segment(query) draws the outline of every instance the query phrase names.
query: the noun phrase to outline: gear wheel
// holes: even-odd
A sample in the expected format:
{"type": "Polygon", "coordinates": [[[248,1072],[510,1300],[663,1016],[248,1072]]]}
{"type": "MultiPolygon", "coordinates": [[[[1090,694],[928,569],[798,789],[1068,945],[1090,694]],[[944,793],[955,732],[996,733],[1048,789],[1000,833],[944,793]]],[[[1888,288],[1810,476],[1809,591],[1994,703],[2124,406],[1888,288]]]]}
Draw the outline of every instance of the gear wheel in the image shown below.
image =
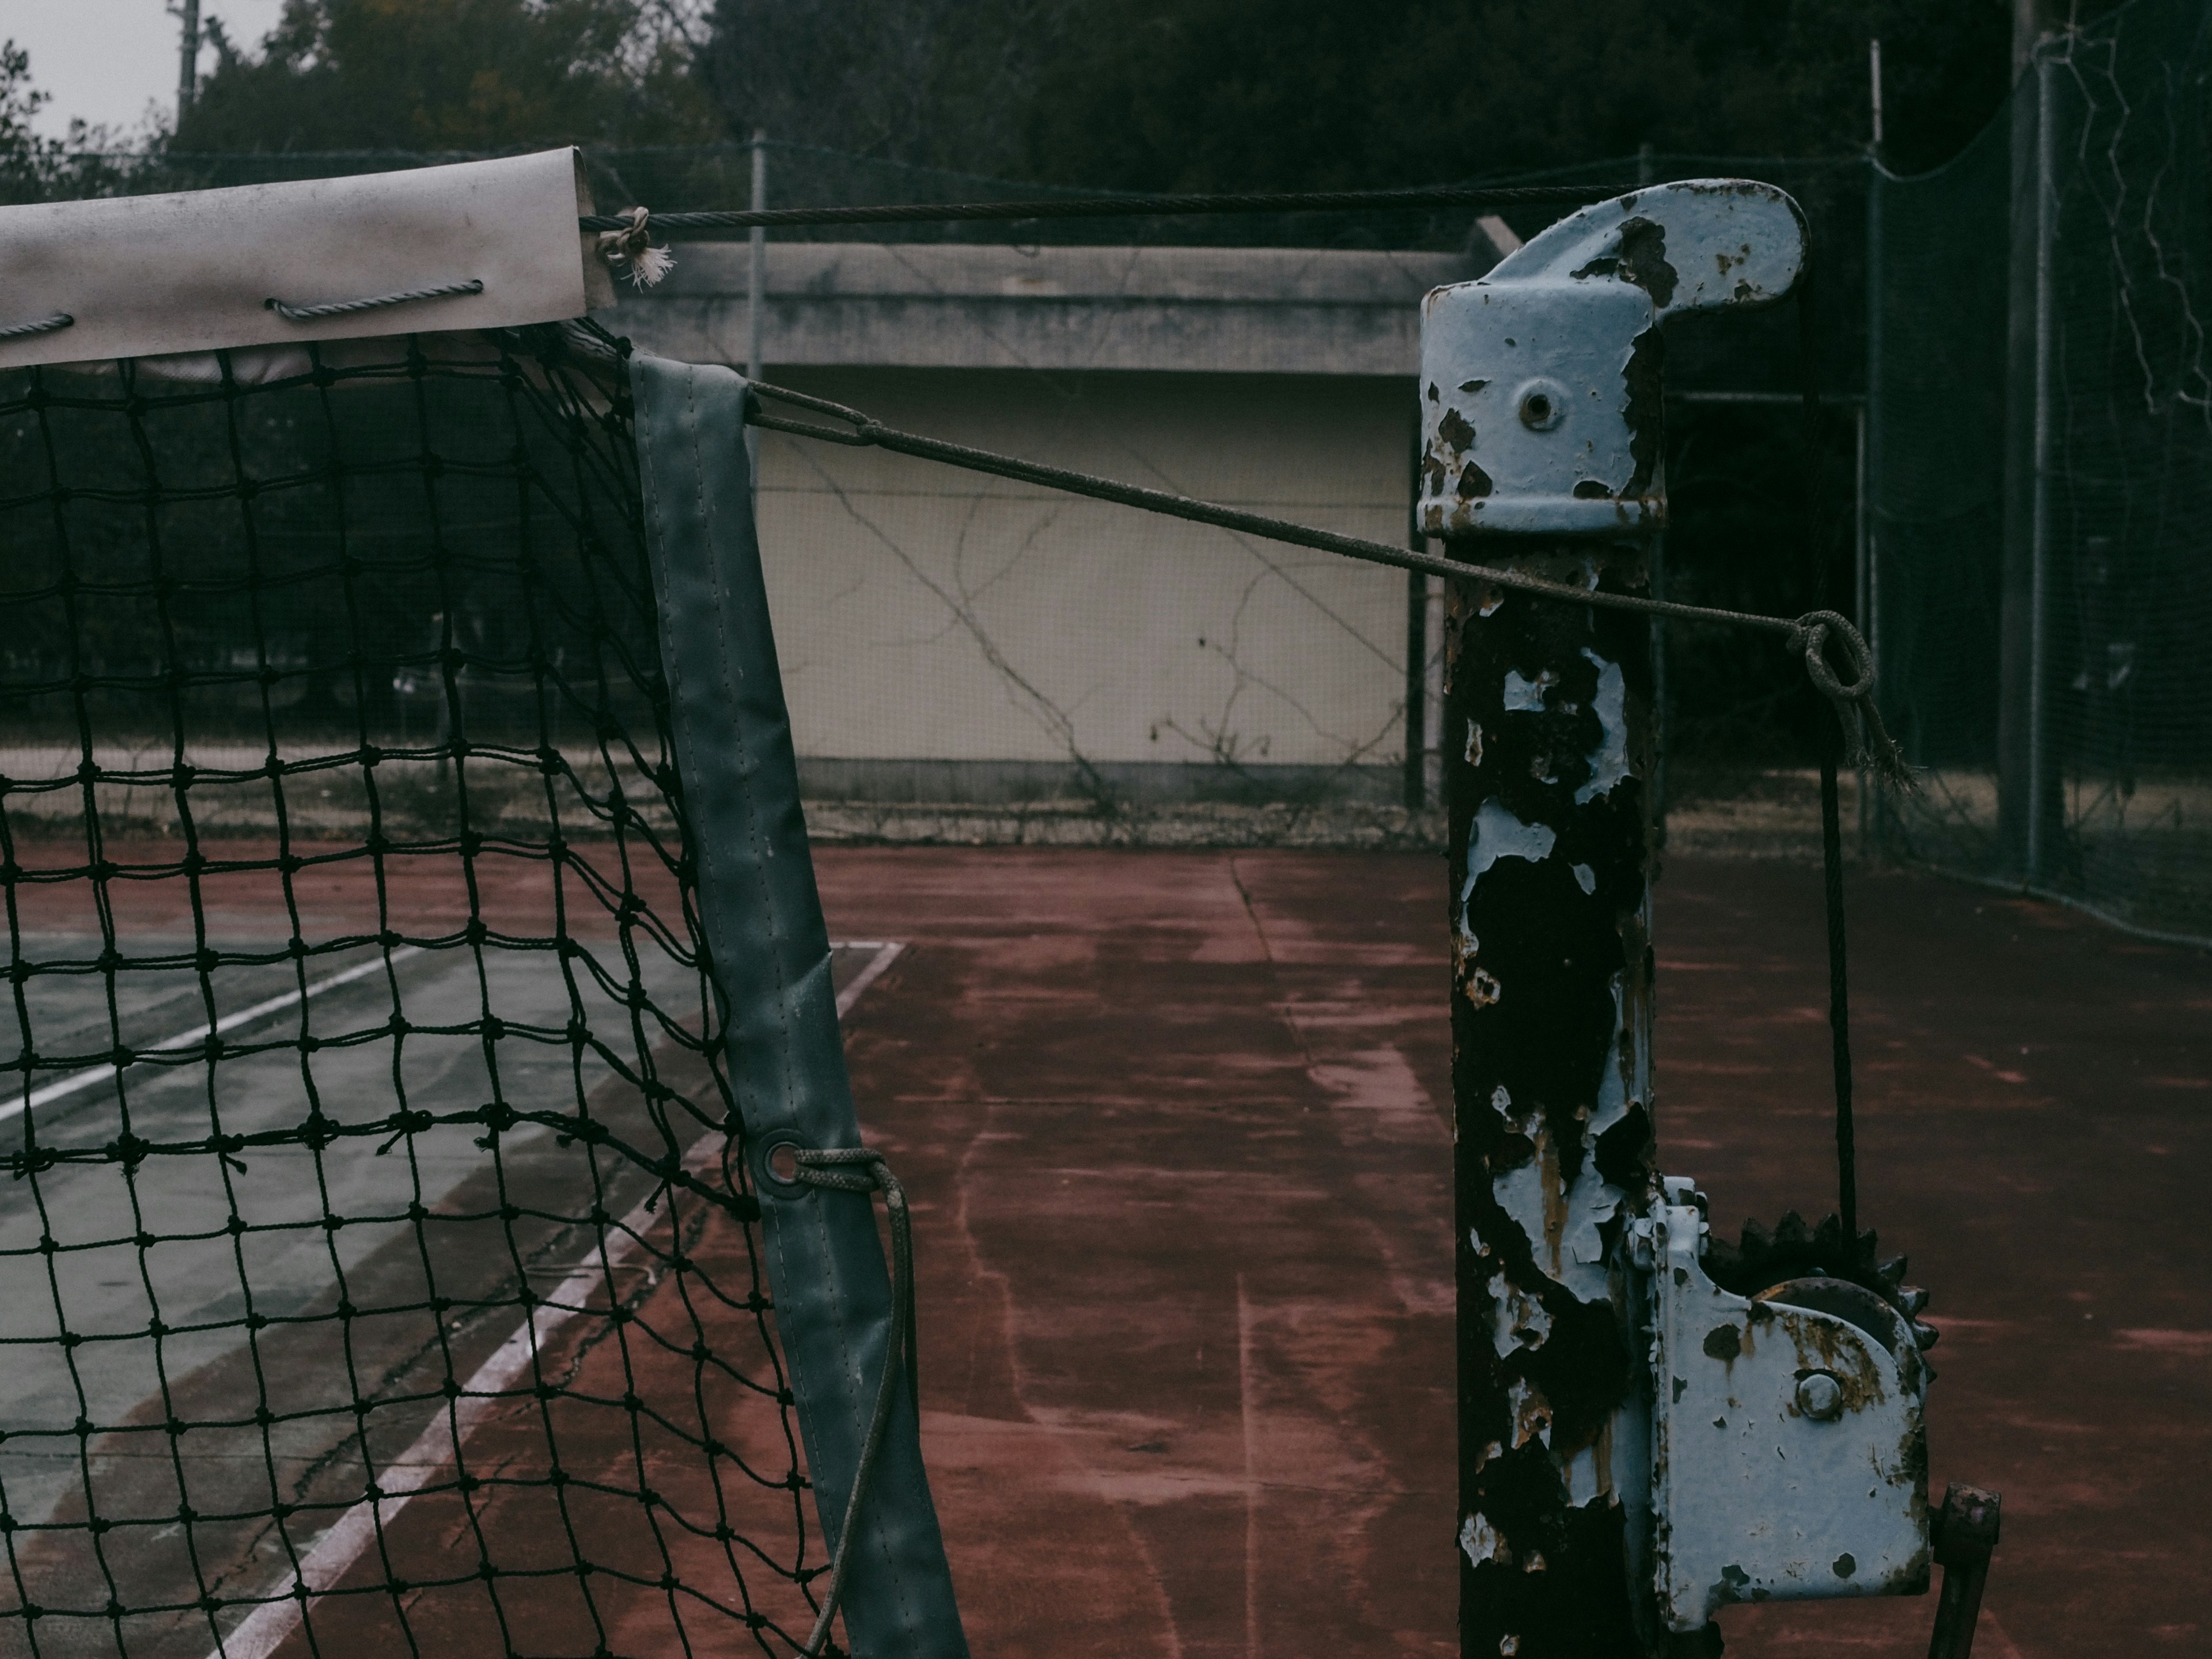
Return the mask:
{"type": "Polygon", "coordinates": [[[1909,1321],[1917,1343],[1923,1353],[1936,1345],[1940,1333],[1919,1317],[1929,1300],[1927,1291],[1905,1284],[1907,1257],[1881,1259],[1875,1231],[1863,1231],[1855,1242],[1847,1240],[1838,1216],[1831,1214],[1812,1227],[1795,1211],[1789,1211],[1771,1231],[1755,1221],[1747,1221],[1739,1243],[1730,1243],[1715,1234],[1709,1236],[1704,1258],[1705,1269],[1716,1285],[1750,1298],[1791,1279],[1821,1277],[1847,1280],[1881,1297],[1909,1321]]]}

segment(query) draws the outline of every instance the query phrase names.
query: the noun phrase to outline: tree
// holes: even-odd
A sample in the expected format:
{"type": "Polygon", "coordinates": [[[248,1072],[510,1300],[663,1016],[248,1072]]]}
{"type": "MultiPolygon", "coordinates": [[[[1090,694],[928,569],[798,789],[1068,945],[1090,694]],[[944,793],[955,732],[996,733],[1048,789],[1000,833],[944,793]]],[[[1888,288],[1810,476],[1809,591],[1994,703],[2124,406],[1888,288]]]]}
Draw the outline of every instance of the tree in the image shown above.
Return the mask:
{"type": "Polygon", "coordinates": [[[715,0],[698,60],[702,80],[737,137],[763,128],[775,139],[814,143],[862,155],[971,172],[1018,175],[1031,165],[1026,135],[1042,83],[1072,49],[1069,26],[1087,0],[715,0]]]}
{"type": "Polygon", "coordinates": [[[678,143],[717,136],[720,123],[687,68],[683,40],[661,25],[670,13],[629,0],[288,0],[282,20],[253,54],[240,50],[217,29],[210,30],[218,60],[175,135],[172,148],[185,151],[349,150],[483,151],[590,140],[631,143],[678,143]]]}
{"type": "Polygon", "coordinates": [[[33,131],[32,121],[51,96],[32,87],[28,52],[9,40],[0,42],[0,205],[104,194],[112,188],[120,169],[103,151],[108,136],[105,131],[73,120],[64,139],[45,138],[33,131]]]}
{"type": "Polygon", "coordinates": [[[1029,152],[1039,175],[1067,182],[1136,189],[1342,188],[1502,173],[1633,154],[1647,142],[1661,151],[1743,155],[1851,155],[1869,142],[1868,40],[1885,40],[1887,154],[1908,171],[1950,155],[1993,113],[2007,89],[2009,8],[2004,0],[1714,0],[1692,6],[1655,0],[1085,0],[1092,9],[1040,84],[1029,128],[1029,152]]]}

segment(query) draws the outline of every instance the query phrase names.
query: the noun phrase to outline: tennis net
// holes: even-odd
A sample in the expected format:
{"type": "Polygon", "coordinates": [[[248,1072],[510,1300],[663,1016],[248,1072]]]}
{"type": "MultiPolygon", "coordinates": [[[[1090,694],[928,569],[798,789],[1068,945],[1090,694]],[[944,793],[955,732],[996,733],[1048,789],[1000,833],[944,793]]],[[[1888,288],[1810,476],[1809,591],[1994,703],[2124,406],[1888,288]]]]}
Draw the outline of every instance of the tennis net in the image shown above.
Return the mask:
{"type": "Polygon", "coordinates": [[[786,1652],[806,1638],[824,1565],[737,1137],[720,1000],[696,901],[694,836],[674,760],[626,386],[615,342],[578,325],[0,373],[0,849],[11,1001],[0,1109],[0,1650],[45,1655],[786,1652]]]}

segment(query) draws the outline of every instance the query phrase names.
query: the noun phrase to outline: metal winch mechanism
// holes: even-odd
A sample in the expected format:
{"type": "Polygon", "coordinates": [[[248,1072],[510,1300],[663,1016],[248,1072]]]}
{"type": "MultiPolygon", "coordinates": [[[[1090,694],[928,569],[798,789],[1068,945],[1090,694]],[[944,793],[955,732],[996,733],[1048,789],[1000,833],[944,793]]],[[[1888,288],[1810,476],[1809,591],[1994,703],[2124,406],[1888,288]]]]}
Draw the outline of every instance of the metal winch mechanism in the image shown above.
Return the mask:
{"type": "MultiPolygon", "coordinates": [[[[1923,1593],[1935,1562],[1947,1568],[1933,1655],[1966,1655],[1997,1516],[1993,1495],[1957,1486],[1933,1514],[1928,1499],[1924,1293],[1903,1285],[1903,1260],[1877,1264],[1871,1234],[1847,1238],[1839,1222],[1747,1230],[1741,1244],[1711,1238],[1703,1197],[1687,1179],[1652,1177],[1648,1129],[1636,1163],[1604,1158],[1604,1139],[1650,1111],[1649,999],[1622,991],[1644,955],[1649,908],[1625,903],[1615,927],[1636,945],[1613,988],[1618,1014],[1603,1080],[1577,1115],[1589,1134],[1581,1175],[1510,1152],[1557,1132],[1497,1088],[1498,1145],[1475,1260],[1492,1280],[1495,1316],[1496,1387],[1514,1413],[1516,1443],[1559,1430],[1528,1402],[1562,1392],[1542,1346],[1560,1308],[1608,1307],[1627,1343],[1632,1375],[1605,1431],[1549,1441],[1568,1509],[1615,1508],[1637,1632],[1650,1653],[1680,1659],[1721,1651],[1714,1613],[1730,1603],[1923,1593]]],[[[1786,193],[1750,180],[1698,180],[1657,185],[1592,205],[1551,226],[1478,280],[1434,290],[1423,305],[1419,527],[1476,562],[1524,562],[1555,580],[1639,580],[1633,544],[1664,530],[1663,323],[1685,312],[1759,307],[1792,293],[1807,258],[1805,221],[1786,193]]],[[[1484,1462],[1513,1449],[1501,1437],[1462,1476],[1462,1540],[1474,1593],[1490,1597],[1513,1653],[1536,1536],[1569,1537],[1572,1517],[1520,1508],[1482,1486],[1484,1462]]],[[[1478,779],[1462,910],[1503,860],[1537,863],[1613,829],[1571,819],[1516,775],[1478,779]]],[[[1577,705],[1542,702],[1547,677],[1488,647],[1483,672],[1506,672],[1502,719],[1577,719],[1577,705]]],[[[1583,807],[1635,769],[1636,731],[1614,732],[1601,680],[1594,708],[1604,735],[1573,805],[1583,807]]],[[[1485,1018],[1517,988],[1492,981],[1480,996],[1485,1018]]],[[[1493,949],[1468,921],[1464,949],[1493,949]]],[[[1583,893],[1597,894],[1590,867],[1576,866],[1583,893]]],[[[1479,768],[1480,736],[1471,724],[1468,760],[1479,768]]]]}
{"type": "Polygon", "coordinates": [[[1721,1287],[1707,1273],[1705,1200],[1686,1179],[1667,1178],[1662,1197],[1629,1226],[1629,1252],[1650,1339],[1654,1590],[1666,1629],[1682,1633],[1700,1631],[1727,1602],[1923,1593],[1930,1578],[1924,1405],[1929,1374],[1913,1320],[1884,1295],[1850,1279],[1821,1275],[1791,1278],[1747,1295],[1721,1287]]]}

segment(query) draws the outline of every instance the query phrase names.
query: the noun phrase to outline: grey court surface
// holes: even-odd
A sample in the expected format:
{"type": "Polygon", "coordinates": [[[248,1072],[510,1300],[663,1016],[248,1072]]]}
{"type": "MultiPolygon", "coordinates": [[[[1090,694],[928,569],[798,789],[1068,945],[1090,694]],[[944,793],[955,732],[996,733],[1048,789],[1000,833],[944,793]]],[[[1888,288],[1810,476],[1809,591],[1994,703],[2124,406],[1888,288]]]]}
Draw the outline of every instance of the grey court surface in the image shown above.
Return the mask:
{"type": "MultiPolygon", "coordinates": [[[[634,1161],[526,1127],[492,1137],[472,1124],[333,1140],[318,1151],[297,1145],[57,1165],[0,1186],[0,1492],[15,1555],[87,1605],[191,1600],[173,1538],[180,1504],[210,1519],[194,1529],[214,1555],[258,1556],[271,1502],[341,1504],[361,1491],[356,1401],[374,1399],[370,1446],[381,1457],[407,1445],[439,1411],[446,1378],[464,1378],[521,1324],[520,1286],[549,1291],[605,1246],[589,1212],[623,1216],[656,1184],[634,1161]],[[120,1528],[93,1551],[87,1521],[120,1528]]],[[[27,1024],[37,1053],[85,1063],[39,1073],[27,1099],[16,1069],[0,1098],[0,1152],[102,1148],[125,1132],[156,1145],[292,1127],[317,1109],[339,1124],[375,1123],[400,1109],[456,1113],[499,1097],[521,1111],[589,1112],[649,1154],[665,1145],[635,1089],[600,1055],[579,1056],[565,1033],[578,1018],[629,1068],[648,1054],[678,1092],[714,1110],[697,1060],[673,1053],[655,1018],[698,1023],[697,975],[656,948],[625,952],[611,939],[587,945],[605,977],[548,951],[362,951],[312,960],[306,998],[290,962],[218,969],[211,980],[216,1018],[246,1017],[220,1035],[232,1050],[211,1066],[204,1056],[210,1007],[190,966],[30,975],[0,1034],[0,1066],[18,1060],[27,1024]],[[118,1038],[133,1051],[177,1046],[117,1073],[104,1062],[118,1038]],[[458,1027],[489,1014],[501,1023],[497,1041],[458,1027]]],[[[884,947],[838,945],[832,968],[845,1006],[889,960],[884,947]]],[[[26,961],[93,963],[97,939],[49,934],[24,939],[26,961]]],[[[135,957],[188,949],[188,941],[136,937],[125,946],[135,957]]],[[[676,1112],[677,1139],[696,1142],[706,1126],[676,1112]]],[[[30,1599],[0,1578],[0,1604],[30,1599]]],[[[226,1577],[221,1560],[193,1571],[226,1577]]]]}

